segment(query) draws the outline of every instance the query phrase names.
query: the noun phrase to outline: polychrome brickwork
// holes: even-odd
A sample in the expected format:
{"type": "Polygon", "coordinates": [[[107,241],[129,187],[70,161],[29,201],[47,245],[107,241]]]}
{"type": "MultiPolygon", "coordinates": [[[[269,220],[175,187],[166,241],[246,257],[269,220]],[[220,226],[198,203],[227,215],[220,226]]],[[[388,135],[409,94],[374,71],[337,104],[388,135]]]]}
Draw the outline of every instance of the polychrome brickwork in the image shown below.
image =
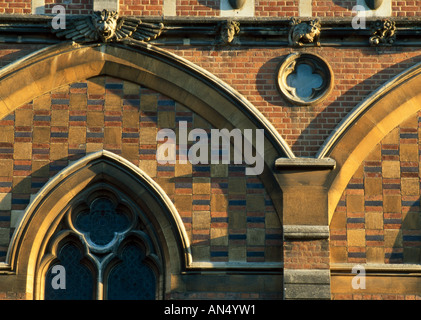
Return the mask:
{"type": "Polygon", "coordinates": [[[331,262],[368,263],[405,263],[416,264],[420,262],[421,254],[420,187],[419,156],[419,126],[421,113],[418,113],[393,130],[378,144],[364,161],[359,169],[353,176],[344,192],[335,212],[331,224],[331,262]]]}
{"type": "Polygon", "coordinates": [[[415,48],[392,47],[388,48],[333,48],[329,47],[317,48],[305,48],[306,52],[314,53],[323,57],[331,66],[334,76],[334,86],[332,91],[325,101],[317,105],[304,107],[294,106],[284,100],[277,89],[276,80],[276,72],[279,65],[286,56],[296,50],[289,48],[281,49],[253,48],[246,50],[238,48],[229,48],[219,51],[215,51],[210,48],[187,49],[183,46],[172,49],[174,53],[181,56],[211,72],[240,92],[249,101],[260,110],[279,132],[297,156],[314,156],[324,141],[341,120],[357,105],[361,102],[372,92],[401,72],[421,61],[420,50],[415,48]]]}
{"type": "MultiPolygon", "coordinates": [[[[335,79],[334,88],[326,100],[319,104],[309,107],[292,106],[284,100],[277,89],[275,74],[278,66],[284,57],[294,51],[290,48],[276,49],[252,48],[245,51],[235,47],[217,51],[207,47],[190,48],[186,47],[164,47],[168,50],[194,63],[215,75],[238,91],[259,110],[278,131],[288,144],[296,155],[306,157],[315,155],[324,141],[343,118],[372,92],[376,90],[399,73],[421,61],[420,49],[414,48],[393,47],[389,48],[306,48],[307,51],[321,55],[331,65],[335,79]]],[[[0,47],[5,54],[0,57],[0,66],[42,47],[39,45],[5,45],[0,47]]]]}
{"type": "Polygon", "coordinates": [[[59,88],[24,105],[0,121],[0,252],[3,260],[17,220],[30,202],[30,198],[53,176],[77,159],[88,153],[104,149],[119,154],[144,170],[163,188],[178,209],[190,238],[195,261],[216,261],[267,262],[280,261],[282,253],[282,234],[278,216],[260,178],[256,176],[245,176],[245,166],[220,164],[198,165],[187,164],[161,165],[156,160],[157,141],[156,136],[159,129],[166,128],[177,130],[179,121],[187,121],[189,129],[201,128],[209,131],[212,127],[208,122],[180,104],[152,90],[124,81],[108,77],[99,77],[59,88]]]}

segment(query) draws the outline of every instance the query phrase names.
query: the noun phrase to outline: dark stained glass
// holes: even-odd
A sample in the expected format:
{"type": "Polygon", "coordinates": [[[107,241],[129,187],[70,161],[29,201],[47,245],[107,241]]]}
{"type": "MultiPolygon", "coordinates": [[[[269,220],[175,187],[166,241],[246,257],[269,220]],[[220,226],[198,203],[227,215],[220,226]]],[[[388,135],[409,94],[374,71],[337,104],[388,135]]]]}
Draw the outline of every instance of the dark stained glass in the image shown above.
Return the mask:
{"type": "Polygon", "coordinates": [[[75,226],[80,231],[89,234],[91,241],[97,245],[107,245],[114,237],[115,232],[121,232],[128,228],[129,222],[127,216],[120,212],[116,211],[114,204],[108,199],[104,198],[98,198],[93,201],[88,212],[82,212],[77,216],[75,226]]]}
{"type": "Polygon", "coordinates": [[[45,300],[88,300],[93,299],[94,290],[93,289],[93,276],[90,270],[85,265],[81,264],[82,254],[79,249],[73,243],[68,243],[61,249],[58,258],[60,259],[58,264],[64,267],[64,275],[57,272],[55,275],[52,271],[54,265],[50,267],[47,273],[45,283],[45,300]],[[57,288],[53,286],[54,277],[59,277],[59,275],[64,283],[64,288],[57,288]]]}
{"type": "Polygon", "coordinates": [[[156,284],[156,278],[154,273],[143,261],[146,255],[139,247],[134,244],[129,244],[124,249],[122,253],[122,262],[112,269],[108,278],[108,300],[155,300],[156,284]]]}

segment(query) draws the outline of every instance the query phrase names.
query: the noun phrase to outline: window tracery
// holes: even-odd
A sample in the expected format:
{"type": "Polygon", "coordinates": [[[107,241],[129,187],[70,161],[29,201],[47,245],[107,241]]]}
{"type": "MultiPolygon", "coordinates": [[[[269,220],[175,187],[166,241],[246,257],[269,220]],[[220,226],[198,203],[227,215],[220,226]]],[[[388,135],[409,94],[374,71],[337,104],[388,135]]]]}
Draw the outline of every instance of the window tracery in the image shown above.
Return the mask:
{"type": "Polygon", "coordinates": [[[115,190],[103,186],[91,189],[68,206],[59,227],[49,243],[50,251],[45,255],[46,259],[50,259],[44,279],[44,299],[132,299],[151,300],[159,297],[159,279],[161,275],[161,264],[155,247],[147,232],[144,224],[137,213],[140,209],[131,204],[129,200],[115,190]],[[53,284],[55,275],[52,270],[55,265],[64,266],[66,283],[65,288],[54,288],[53,284]]]}

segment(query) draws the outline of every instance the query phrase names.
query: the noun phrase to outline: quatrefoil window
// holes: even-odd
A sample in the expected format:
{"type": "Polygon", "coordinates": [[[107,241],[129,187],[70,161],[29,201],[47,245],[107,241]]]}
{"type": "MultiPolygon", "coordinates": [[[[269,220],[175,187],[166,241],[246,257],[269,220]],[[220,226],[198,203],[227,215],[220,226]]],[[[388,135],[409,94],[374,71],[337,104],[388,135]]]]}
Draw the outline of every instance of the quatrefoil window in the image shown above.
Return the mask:
{"type": "Polygon", "coordinates": [[[309,97],[313,94],[313,90],[320,88],[323,83],[323,78],[317,73],[313,73],[312,66],[307,64],[303,63],[297,66],[295,72],[290,74],[287,78],[287,83],[289,87],[295,88],[295,93],[299,98],[305,99],[309,97]]]}
{"type": "Polygon", "coordinates": [[[325,99],[330,92],[333,86],[333,74],[329,66],[326,61],[317,55],[305,53],[293,53],[286,57],[279,67],[277,78],[277,82],[278,88],[281,93],[287,100],[295,105],[311,105],[319,103],[325,99]]]}
{"type": "Polygon", "coordinates": [[[75,225],[76,228],[83,233],[87,234],[92,242],[97,245],[103,246],[111,242],[115,236],[116,233],[122,232],[127,229],[130,225],[129,219],[126,214],[120,212],[112,201],[106,198],[96,198],[91,204],[89,210],[81,212],[76,218],[75,225]]]}

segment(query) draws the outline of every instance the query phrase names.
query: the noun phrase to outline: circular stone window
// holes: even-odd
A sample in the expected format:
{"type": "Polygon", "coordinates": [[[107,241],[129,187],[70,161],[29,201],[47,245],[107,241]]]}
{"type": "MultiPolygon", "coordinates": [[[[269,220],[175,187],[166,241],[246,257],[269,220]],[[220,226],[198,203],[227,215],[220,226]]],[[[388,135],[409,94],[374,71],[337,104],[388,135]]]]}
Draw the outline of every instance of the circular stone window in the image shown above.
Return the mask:
{"type": "Polygon", "coordinates": [[[313,105],[322,101],[327,97],[333,87],[333,73],[330,67],[324,59],[317,55],[306,53],[292,53],[286,57],[280,65],[277,76],[277,82],[278,88],[283,96],[289,101],[294,104],[303,105],[313,105]]]}

